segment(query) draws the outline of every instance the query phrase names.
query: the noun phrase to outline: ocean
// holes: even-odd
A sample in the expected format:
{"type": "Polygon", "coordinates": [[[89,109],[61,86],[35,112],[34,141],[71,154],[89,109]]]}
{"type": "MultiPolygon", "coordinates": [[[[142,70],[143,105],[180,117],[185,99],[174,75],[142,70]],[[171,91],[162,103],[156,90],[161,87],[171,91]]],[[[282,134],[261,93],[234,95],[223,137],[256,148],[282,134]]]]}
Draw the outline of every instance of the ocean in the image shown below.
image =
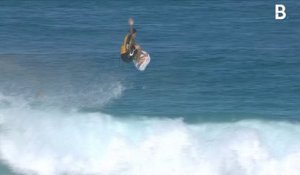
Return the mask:
{"type": "Polygon", "coordinates": [[[1,0],[0,5],[0,175],[287,175],[300,175],[300,1],[296,0],[210,1],[190,0],[158,1],[60,0],[28,0],[24,1],[12,0],[1,0]],[[132,63],[128,64],[120,61],[120,47],[128,28],[127,19],[133,16],[137,33],[136,41],[151,55],[151,62],[144,72],[137,71],[132,63]],[[276,3],[285,4],[287,15],[285,20],[274,20],[274,8],[276,3]]]}

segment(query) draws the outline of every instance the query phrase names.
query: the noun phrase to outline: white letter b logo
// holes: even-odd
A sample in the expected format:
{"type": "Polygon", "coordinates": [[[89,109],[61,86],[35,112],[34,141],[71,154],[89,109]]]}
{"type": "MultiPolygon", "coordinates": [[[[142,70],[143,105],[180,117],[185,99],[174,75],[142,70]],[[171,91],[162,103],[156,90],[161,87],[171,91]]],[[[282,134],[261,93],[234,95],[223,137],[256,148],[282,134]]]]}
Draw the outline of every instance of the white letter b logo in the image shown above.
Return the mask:
{"type": "Polygon", "coordinates": [[[285,6],[282,4],[276,4],[275,7],[275,19],[278,20],[282,20],[286,18],[286,14],[285,10],[286,10],[285,6]]]}

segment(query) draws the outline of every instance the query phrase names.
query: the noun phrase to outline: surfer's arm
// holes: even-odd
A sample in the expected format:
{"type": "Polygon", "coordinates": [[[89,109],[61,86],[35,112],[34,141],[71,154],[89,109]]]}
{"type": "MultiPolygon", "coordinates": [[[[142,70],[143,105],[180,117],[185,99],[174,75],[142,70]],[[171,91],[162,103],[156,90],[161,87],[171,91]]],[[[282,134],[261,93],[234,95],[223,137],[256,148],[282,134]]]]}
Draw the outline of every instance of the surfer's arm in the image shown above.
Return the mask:
{"type": "Polygon", "coordinates": [[[128,24],[130,28],[130,33],[132,33],[133,29],[134,22],[133,18],[129,18],[128,20],[128,24]]]}
{"type": "Polygon", "coordinates": [[[133,32],[133,26],[129,26],[129,33],[132,34],[133,32]]]}

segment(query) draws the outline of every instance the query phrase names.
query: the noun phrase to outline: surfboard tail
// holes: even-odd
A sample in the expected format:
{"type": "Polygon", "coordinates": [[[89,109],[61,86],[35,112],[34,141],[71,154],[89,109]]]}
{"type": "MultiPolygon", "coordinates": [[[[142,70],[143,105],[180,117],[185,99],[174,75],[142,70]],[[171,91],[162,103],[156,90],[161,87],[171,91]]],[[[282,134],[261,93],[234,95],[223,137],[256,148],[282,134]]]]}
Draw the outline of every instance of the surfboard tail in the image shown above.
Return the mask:
{"type": "Polygon", "coordinates": [[[144,71],[147,67],[149,64],[151,60],[151,58],[149,54],[145,51],[142,51],[142,53],[140,57],[141,57],[143,58],[140,58],[144,60],[141,62],[136,61],[138,60],[134,60],[134,64],[136,68],[140,71],[144,71]]]}

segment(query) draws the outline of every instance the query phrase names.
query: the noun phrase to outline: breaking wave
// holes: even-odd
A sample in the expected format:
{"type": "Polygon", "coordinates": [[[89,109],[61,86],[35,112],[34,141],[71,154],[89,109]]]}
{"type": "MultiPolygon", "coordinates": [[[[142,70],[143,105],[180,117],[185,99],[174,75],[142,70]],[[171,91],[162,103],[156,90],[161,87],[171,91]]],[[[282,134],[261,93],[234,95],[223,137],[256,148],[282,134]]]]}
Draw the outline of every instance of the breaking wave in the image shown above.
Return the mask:
{"type": "Polygon", "coordinates": [[[14,171],[25,174],[52,175],[77,174],[88,175],[92,174],[103,175],[181,175],[185,174],[194,175],[230,175],[300,175],[300,169],[300,124],[276,121],[247,120],[231,123],[207,123],[187,124],[181,119],[153,118],[145,117],[123,118],[101,113],[85,113],[72,111],[50,110],[42,110],[34,109],[21,100],[2,96],[0,106],[0,159],[14,171]]]}

